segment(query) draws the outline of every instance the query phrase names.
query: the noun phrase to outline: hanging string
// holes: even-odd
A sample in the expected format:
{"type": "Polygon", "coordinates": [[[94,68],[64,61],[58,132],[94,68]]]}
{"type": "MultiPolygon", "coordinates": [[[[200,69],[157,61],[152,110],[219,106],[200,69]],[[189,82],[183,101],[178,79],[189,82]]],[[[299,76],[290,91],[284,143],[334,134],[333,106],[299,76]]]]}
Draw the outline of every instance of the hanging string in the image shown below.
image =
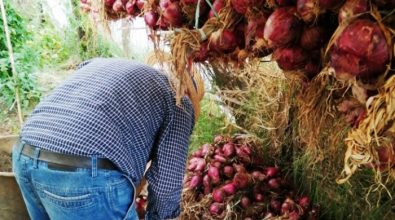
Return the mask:
{"type": "Polygon", "coordinates": [[[9,54],[9,58],[11,66],[12,73],[15,86],[14,85],[15,93],[15,100],[17,105],[17,109],[18,117],[20,125],[20,128],[22,128],[23,122],[21,107],[20,100],[19,90],[17,74],[15,66],[13,50],[11,42],[10,35],[8,27],[6,13],[4,4],[3,0],[0,0],[0,6],[3,22],[4,31],[7,45],[9,54]]]}

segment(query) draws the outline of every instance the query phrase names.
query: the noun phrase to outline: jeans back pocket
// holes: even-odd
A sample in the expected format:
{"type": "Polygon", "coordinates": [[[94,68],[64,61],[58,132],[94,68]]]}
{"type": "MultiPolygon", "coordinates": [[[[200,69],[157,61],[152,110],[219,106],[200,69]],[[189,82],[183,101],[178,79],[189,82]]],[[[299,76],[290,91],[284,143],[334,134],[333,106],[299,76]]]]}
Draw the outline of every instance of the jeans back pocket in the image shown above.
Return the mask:
{"type": "Polygon", "coordinates": [[[45,204],[49,205],[50,204],[54,205],[60,208],[69,209],[75,209],[86,208],[94,206],[95,204],[94,194],[85,192],[71,192],[67,190],[61,191],[63,190],[56,190],[42,189],[40,193],[39,193],[42,201],[45,207],[45,204]]]}

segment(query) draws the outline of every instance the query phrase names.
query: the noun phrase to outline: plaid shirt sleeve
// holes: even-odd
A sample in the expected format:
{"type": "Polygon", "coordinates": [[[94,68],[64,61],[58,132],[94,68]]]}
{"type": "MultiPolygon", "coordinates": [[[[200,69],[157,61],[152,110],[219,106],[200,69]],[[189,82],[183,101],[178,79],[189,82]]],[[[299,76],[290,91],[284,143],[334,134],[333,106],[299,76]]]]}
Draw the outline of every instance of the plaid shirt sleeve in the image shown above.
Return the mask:
{"type": "Polygon", "coordinates": [[[189,101],[183,100],[184,106],[183,108],[176,108],[172,116],[167,119],[158,138],[156,149],[154,153],[151,166],[146,175],[149,184],[148,189],[148,204],[146,218],[150,220],[157,219],[170,219],[178,217],[180,213],[180,205],[183,182],[188,149],[189,138],[192,132],[194,122],[193,109],[189,101]]]}

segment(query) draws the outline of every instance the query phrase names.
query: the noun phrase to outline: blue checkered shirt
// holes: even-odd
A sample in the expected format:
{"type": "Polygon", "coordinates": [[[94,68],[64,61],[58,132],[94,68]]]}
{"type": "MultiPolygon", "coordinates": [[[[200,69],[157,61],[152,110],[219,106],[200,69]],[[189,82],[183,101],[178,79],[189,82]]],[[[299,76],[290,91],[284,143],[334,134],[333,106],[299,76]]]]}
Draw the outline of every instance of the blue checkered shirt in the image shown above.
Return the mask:
{"type": "Polygon", "coordinates": [[[170,86],[168,78],[154,69],[132,61],[112,58],[108,59],[97,58],[81,64],[79,69],[42,101],[35,109],[23,127],[21,134],[22,141],[41,148],[56,152],[88,156],[95,155],[109,159],[122,171],[130,176],[135,183],[139,183],[144,173],[147,162],[151,159],[152,165],[145,175],[149,183],[148,191],[149,195],[147,213],[147,219],[163,219],[174,218],[179,215],[182,186],[188,148],[188,143],[193,127],[194,121],[193,106],[187,97],[182,98],[182,107],[176,106],[175,95],[170,86]]]}

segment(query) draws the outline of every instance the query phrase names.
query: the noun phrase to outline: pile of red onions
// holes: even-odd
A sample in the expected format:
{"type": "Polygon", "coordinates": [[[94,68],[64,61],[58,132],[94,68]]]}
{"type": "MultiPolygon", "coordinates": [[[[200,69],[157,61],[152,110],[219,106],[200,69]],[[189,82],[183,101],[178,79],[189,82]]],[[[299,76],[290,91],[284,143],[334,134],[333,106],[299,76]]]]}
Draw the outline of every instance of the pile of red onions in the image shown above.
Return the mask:
{"type": "MultiPolygon", "coordinates": [[[[141,12],[144,6],[145,2],[144,0],[104,0],[103,3],[107,12],[111,14],[120,14],[125,13],[130,16],[134,17],[139,15],[141,12]]],[[[81,0],[82,3],[83,0],[81,0]]]]}
{"type": "Polygon", "coordinates": [[[211,202],[205,208],[207,213],[201,213],[203,219],[207,214],[212,218],[223,218],[228,210],[226,208],[228,204],[234,207],[232,211],[236,213],[244,219],[256,219],[271,216],[291,217],[295,219],[306,217],[313,219],[318,216],[317,209],[313,207],[309,198],[304,195],[300,196],[296,196],[290,185],[282,174],[280,168],[275,166],[267,166],[263,165],[263,160],[256,151],[256,146],[250,143],[245,143],[242,139],[225,137],[220,135],[215,137],[213,144],[204,144],[192,154],[187,167],[188,172],[185,178],[185,186],[188,190],[184,192],[195,195],[187,197],[195,200],[193,204],[208,198],[211,202]]]}

